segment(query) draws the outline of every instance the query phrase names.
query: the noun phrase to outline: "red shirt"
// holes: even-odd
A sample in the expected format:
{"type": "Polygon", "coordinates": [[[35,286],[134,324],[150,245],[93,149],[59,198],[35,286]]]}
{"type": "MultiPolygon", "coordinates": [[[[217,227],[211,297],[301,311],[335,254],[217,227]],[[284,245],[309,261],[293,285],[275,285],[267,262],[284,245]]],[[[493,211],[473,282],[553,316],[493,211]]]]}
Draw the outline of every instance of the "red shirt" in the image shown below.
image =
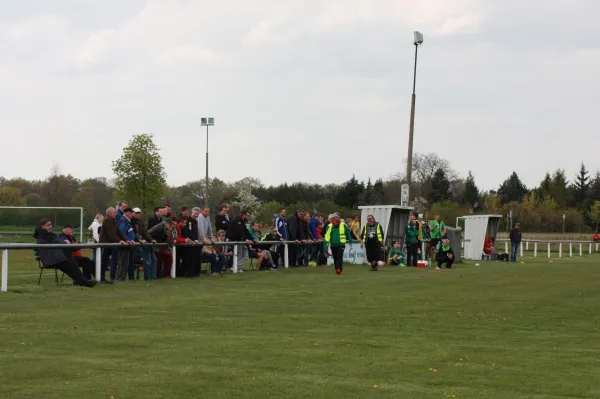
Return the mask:
{"type": "Polygon", "coordinates": [[[492,243],[492,242],[491,238],[487,237],[486,239],[485,237],[484,248],[484,253],[488,255],[489,255],[493,254],[492,243]]]}
{"type": "Polygon", "coordinates": [[[179,223],[175,223],[175,227],[177,234],[177,238],[176,243],[185,243],[185,238],[182,237],[181,225],[180,227],[179,223]]]}

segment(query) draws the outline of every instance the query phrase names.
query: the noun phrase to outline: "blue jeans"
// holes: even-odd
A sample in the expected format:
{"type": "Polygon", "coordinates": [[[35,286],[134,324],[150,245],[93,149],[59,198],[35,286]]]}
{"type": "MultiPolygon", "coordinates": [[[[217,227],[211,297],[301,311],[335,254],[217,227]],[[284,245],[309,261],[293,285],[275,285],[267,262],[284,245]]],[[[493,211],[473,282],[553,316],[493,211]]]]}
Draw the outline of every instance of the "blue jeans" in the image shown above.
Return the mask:
{"type": "Polygon", "coordinates": [[[517,256],[518,251],[520,246],[520,243],[511,243],[511,262],[516,262],[517,256]]]}
{"type": "Polygon", "coordinates": [[[152,279],[156,279],[157,264],[157,260],[152,248],[150,247],[142,247],[141,251],[141,255],[143,259],[144,263],[144,280],[152,279]]]}
{"type": "Polygon", "coordinates": [[[211,264],[211,273],[218,273],[222,272],[222,262],[219,257],[219,262],[217,259],[217,254],[213,253],[209,254],[203,254],[201,260],[204,261],[208,260],[211,264]]]}

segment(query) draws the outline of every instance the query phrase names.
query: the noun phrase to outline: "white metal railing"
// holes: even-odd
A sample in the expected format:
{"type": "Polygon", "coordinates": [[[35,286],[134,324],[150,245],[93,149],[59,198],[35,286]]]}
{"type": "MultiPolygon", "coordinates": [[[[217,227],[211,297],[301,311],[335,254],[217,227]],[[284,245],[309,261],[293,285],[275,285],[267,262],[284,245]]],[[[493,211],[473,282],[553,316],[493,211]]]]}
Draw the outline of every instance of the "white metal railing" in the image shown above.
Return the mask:
{"type": "MultiPolygon", "coordinates": [[[[128,244],[112,243],[88,243],[66,244],[44,244],[22,243],[0,243],[0,249],[2,253],[1,278],[0,292],[7,292],[8,286],[8,250],[31,250],[43,248],[46,249],[91,249],[95,251],[95,278],[99,283],[101,279],[101,268],[102,248],[165,247],[169,246],[165,243],[128,244]]],[[[263,245],[284,245],[284,267],[289,269],[289,245],[323,245],[323,242],[312,242],[312,243],[292,241],[260,241],[251,243],[243,242],[218,242],[207,244],[211,246],[233,246],[233,263],[232,268],[234,273],[238,273],[237,259],[238,261],[238,246],[243,245],[254,245],[259,247],[263,245]]],[[[177,244],[172,247],[172,253],[171,278],[176,278],[176,256],[177,248],[188,248],[199,247],[202,245],[184,244],[177,244]]]]}
{"type": "MultiPolygon", "coordinates": [[[[599,247],[600,243],[592,241],[566,240],[522,240],[521,244],[519,247],[520,256],[523,257],[524,251],[529,251],[529,244],[533,243],[533,256],[538,257],[538,244],[545,245],[547,250],[547,257],[550,258],[552,251],[551,252],[552,245],[558,244],[558,255],[561,259],[563,256],[563,244],[568,244],[569,248],[569,257],[573,257],[573,244],[578,245],[579,253],[579,257],[583,256],[583,247],[584,245],[588,246],[588,254],[592,254],[599,251],[599,247]]],[[[501,242],[504,242],[505,253],[510,253],[509,248],[510,239],[498,239],[495,240],[497,244],[501,242]]]]}

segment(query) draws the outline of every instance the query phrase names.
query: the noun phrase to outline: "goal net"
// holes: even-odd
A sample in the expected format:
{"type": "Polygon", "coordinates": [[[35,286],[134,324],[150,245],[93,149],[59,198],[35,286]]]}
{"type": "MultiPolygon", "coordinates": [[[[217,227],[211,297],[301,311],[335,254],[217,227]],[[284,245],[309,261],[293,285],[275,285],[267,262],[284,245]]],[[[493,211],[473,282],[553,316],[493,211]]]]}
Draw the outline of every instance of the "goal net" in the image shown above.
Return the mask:
{"type": "Polygon", "coordinates": [[[41,219],[46,218],[50,219],[53,224],[53,231],[58,234],[61,232],[64,225],[69,224],[75,226],[75,235],[80,242],[87,242],[89,233],[85,224],[85,212],[83,208],[75,207],[26,207],[0,206],[0,242],[8,243],[32,242],[34,229],[38,226],[41,219]]]}

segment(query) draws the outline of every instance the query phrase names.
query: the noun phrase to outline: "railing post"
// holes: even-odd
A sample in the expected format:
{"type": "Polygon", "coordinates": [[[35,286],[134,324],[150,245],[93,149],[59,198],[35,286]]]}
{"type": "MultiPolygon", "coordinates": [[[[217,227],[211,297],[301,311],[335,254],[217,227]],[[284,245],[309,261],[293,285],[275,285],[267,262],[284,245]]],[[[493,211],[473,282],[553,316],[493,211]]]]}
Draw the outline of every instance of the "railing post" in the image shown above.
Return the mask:
{"type": "Polygon", "coordinates": [[[595,247],[596,251],[597,253],[599,249],[599,245],[597,242],[596,245],[596,249],[595,247]]]}
{"type": "Polygon", "coordinates": [[[562,242],[560,242],[559,245],[559,258],[563,257],[562,256],[562,242]]]}
{"type": "Polygon", "coordinates": [[[589,247],[589,253],[591,256],[592,252],[592,245],[590,242],[589,247]]]}
{"type": "Polygon", "coordinates": [[[101,282],[101,251],[102,253],[101,248],[96,248],[94,249],[95,253],[95,265],[96,273],[95,271],[96,280],[97,282],[101,282]]]}
{"type": "Polygon", "coordinates": [[[537,257],[537,244],[539,243],[535,242],[534,245],[534,257],[537,257]]]}
{"type": "Polygon", "coordinates": [[[234,243],[233,250],[233,273],[237,273],[238,271],[238,245],[235,245],[234,243]]]}
{"type": "Polygon", "coordinates": [[[526,251],[530,250],[529,249],[529,242],[528,241],[525,243],[526,247],[526,251]]]}
{"type": "Polygon", "coordinates": [[[579,243],[579,256],[582,257],[582,243],[579,243]]]}
{"type": "Polygon", "coordinates": [[[173,244],[172,251],[172,262],[170,274],[171,278],[176,278],[176,248],[178,248],[174,245],[173,244]]]}
{"type": "Polygon", "coordinates": [[[569,256],[572,257],[573,255],[572,246],[572,242],[569,242],[569,256]]]}
{"type": "Polygon", "coordinates": [[[288,244],[287,241],[284,245],[284,266],[286,269],[289,268],[289,251],[288,244]]]}
{"type": "Polygon", "coordinates": [[[1,287],[0,291],[3,292],[7,292],[8,280],[7,282],[8,276],[8,251],[9,250],[5,249],[2,252],[2,257],[1,276],[2,280],[1,281],[1,287]]]}
{"type": "Polygon", "coordinates": [[[519,247],[520,251],[520,257],[523,257],[523,247],[522,243],[519,247]]]}
{"type": "Polygon", "coordinates": [[[547,244],[548,258],[552,257],[551,256],[551,245],[549,241],[547,244]]]}
{"type": "Polygon", "coordinates": [[[505,253],[508,253],[508,241],[505,241],[505,253]]]}

